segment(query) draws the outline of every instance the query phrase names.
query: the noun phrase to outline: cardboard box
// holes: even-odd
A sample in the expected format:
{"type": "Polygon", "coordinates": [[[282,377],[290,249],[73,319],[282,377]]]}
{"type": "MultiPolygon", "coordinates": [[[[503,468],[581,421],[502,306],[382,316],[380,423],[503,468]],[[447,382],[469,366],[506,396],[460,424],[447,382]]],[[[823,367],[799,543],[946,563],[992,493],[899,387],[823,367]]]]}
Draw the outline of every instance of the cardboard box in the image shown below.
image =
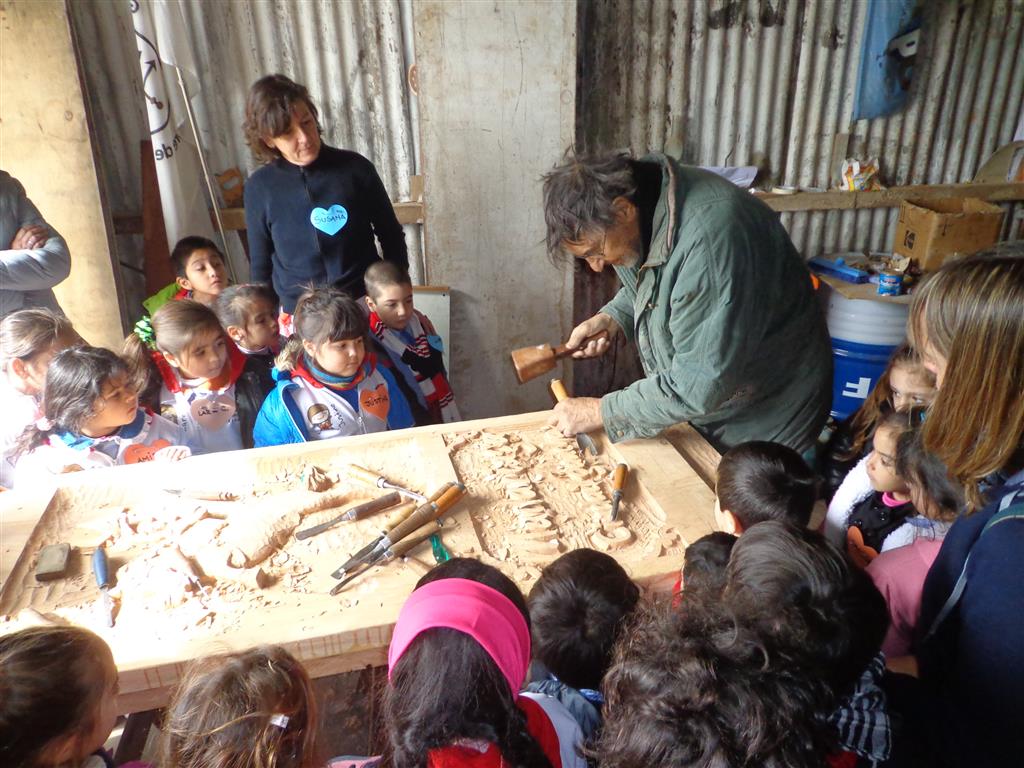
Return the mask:
{"type": "Polygon", "coordinates": [[[917,201],[905,201],[901,203],[893,247],[895,253],[915,259],[921,268],[926,271],[938,269],[947,259],[956,255],[968,255],[997,242],[1002,228],[1004,213],[1000,207],[975,198],[952,198],[943,200],[917,201]]]}

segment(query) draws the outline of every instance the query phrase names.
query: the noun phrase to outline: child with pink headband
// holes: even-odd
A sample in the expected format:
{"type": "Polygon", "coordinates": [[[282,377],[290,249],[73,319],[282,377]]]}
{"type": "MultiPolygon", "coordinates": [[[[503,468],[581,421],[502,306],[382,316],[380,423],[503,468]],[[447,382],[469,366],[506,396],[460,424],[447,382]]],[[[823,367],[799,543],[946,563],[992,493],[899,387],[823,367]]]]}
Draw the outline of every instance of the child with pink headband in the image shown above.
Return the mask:
{"type": "Polygon", "coordinates": [[[517,586],[497,569],[469,558],[455,558],[437,567],[422,578],[400,612],[389,651],[389,684],[384,695],[385,763],[396,768],[425,765],[432,768],[585,768],[586,763],[577,750],[582,738],[579,727],[561,703],[546,695],[521,693],[531,656],[529,619],[525,601],[517,586]]]}

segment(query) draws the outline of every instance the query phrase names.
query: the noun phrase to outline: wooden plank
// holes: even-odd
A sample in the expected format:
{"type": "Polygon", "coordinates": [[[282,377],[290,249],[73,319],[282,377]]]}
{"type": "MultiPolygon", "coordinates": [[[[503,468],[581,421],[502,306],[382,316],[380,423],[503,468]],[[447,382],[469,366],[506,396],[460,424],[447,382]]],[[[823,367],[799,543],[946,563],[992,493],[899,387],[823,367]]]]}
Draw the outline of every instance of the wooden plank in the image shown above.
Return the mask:
{"type": "MultiPolygon", "coordinates": [[[[444,518],[443,539],[451,554],[477,557],[502,569],[526,590],[546,563],[568,548],[592,545],[607,548],[642,585],[666,579],[679,569],[686,544],[713,529],[713,493],[704,480],[663,438],[611,444],[603,434],[595,435],[603,455],[583,461],[573,443],[546,427],[547,411],[312,443],[194,457],[175,465],[144,464],[58,476],[53,487],[0,494],[4,553],[18,553],[0,592],[0,613],[12,616],[27,608],[90,627],[109,642],[119,668],[122,712],[162,707],[189,660],[212,652],[245,648],[257,643],[281,643],[305,663],[313,676],[323,676],[383,663],[398,608],[432,560],[428,546],[408,563],[396,562],[369,573],[335,598],[328,595],[331,570],[380,530],[380,517],[345,524],[300,543],[292,537],[263,565],[277,582],[262,591],[233,591],[220,582],[212,585],[211,615],[190,592],[169,602],[156,564],[175,520],[190,516],[196,505],[160,491],[160,487],[220,484],[246,494],[246,502],[198,502],[208,513],[251,522],[260,509],[281,508],[280,493],[297,484],[303,471],[314,465],[336,472],[353,462],[382,472],[395,482],[428,493],[444,481],[459,479],[468,487],[468,496],[444,518]],[[121,600],[115,628],[106,628],[87,561],[94,547],[106,540],[121,600]],[[66,540],[78,549],[68,579],[40,587],[31,576],[31,564],[40,545],[66,540]],[[620,461],[632,467],[618,530],[607,521],[611,468],[620,461]],[[554,531],[522,521],[539,507],[554,531]]],[[[712,449],[694,432],[682,443],[702,455],[690,461],[707,468],[714,460],[712,449]]],[[[352,503],[377,495],[378,490],[346,483],[352,503]]],[[[311,514],[305,525],[320,523],[338,511],[311,514]]],[[[188,531],[171,537],[186,549],[188,531]]],[[[19,626],[16,617],[0,630],[11,631],[19,626]]]]}
{"type": "Polygon", "coordinates": [[[693,427],[688,423],[684,422],[670,427],[663,432],[663,437],[667,439],[698,476],[710,489],[715,490],[717,483],[717,467],[722,457],[709,442],[693,427]]]}
{"type": "Polygon", "coordinates": [[[909,304],[912,298],[909,294],[903,294],[898,296],[878,295],[877,284],[871,283],[851,283],[832,276],[815,272],[818,278],[846,298],[850,299],[879,301],[883,303],[904,304],[909,304]]]}
{"type": "MultiPolygon", "coordinates": [[[[396,216],[401,224],[414,224],[423,223],[425,212],[425,205],[419,201],[400,201],[392,203],[396,216]]],[[[221,218],[225,230],[237,231],[246,229],[244,207],[239,207],[221,209],[221,218]]]]}
{"type": "Polygon", "coordinates": [[[929,200],[968,197],[978,198],[992,202],[1007,202],[1024,199],[1024,183],[975,183],[932,185],[909,185],[874,191],[850,192],[838,190],[819,192],[800,192],[788,195],[765,193],[754,193],[775,211],[845,210],[892,207],[899,207],[902,201],[910,199],[929,200]]]}

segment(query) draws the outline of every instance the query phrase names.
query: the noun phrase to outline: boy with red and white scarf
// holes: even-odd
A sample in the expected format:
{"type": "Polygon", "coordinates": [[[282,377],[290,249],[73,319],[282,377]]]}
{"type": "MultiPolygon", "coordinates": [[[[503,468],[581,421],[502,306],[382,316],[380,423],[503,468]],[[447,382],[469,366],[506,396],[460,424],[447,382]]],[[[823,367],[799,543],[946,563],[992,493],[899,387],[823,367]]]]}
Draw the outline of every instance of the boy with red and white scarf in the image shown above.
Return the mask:
{"type": "Polygon", "coordinates": [[[406,269],[396,263],[382,260],[374,263],[366,271],[364,277],[367,293],[365,305],[369,312],[369,326],[371,334],[387,352],[397,374],[403,378],[427,414],[427,423],[447,423],[461,420],[447,376],[443,361],[443,343],[429,319],[414,308],[412,284],[406,269]]]}

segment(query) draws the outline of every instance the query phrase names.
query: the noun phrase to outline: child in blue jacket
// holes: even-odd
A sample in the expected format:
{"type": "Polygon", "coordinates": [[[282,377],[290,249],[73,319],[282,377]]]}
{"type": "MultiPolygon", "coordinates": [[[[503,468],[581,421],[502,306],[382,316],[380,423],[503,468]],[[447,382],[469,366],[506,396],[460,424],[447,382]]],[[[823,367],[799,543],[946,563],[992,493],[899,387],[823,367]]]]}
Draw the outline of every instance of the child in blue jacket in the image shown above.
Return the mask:
{"type": "Polygon", "coordinates": [[[390,372],[377,364],[376,356],[366,351],[367,320],[356,302],[341,290],[331,287],[320,287],[306,292],[299,299],[294,317],[295,332],[279,356],[273,374],[278,383],[265,401],[256,420],[254,442],[257,447],[302,442],[409,427],[414,424],[410,408],[390,372]]]}

